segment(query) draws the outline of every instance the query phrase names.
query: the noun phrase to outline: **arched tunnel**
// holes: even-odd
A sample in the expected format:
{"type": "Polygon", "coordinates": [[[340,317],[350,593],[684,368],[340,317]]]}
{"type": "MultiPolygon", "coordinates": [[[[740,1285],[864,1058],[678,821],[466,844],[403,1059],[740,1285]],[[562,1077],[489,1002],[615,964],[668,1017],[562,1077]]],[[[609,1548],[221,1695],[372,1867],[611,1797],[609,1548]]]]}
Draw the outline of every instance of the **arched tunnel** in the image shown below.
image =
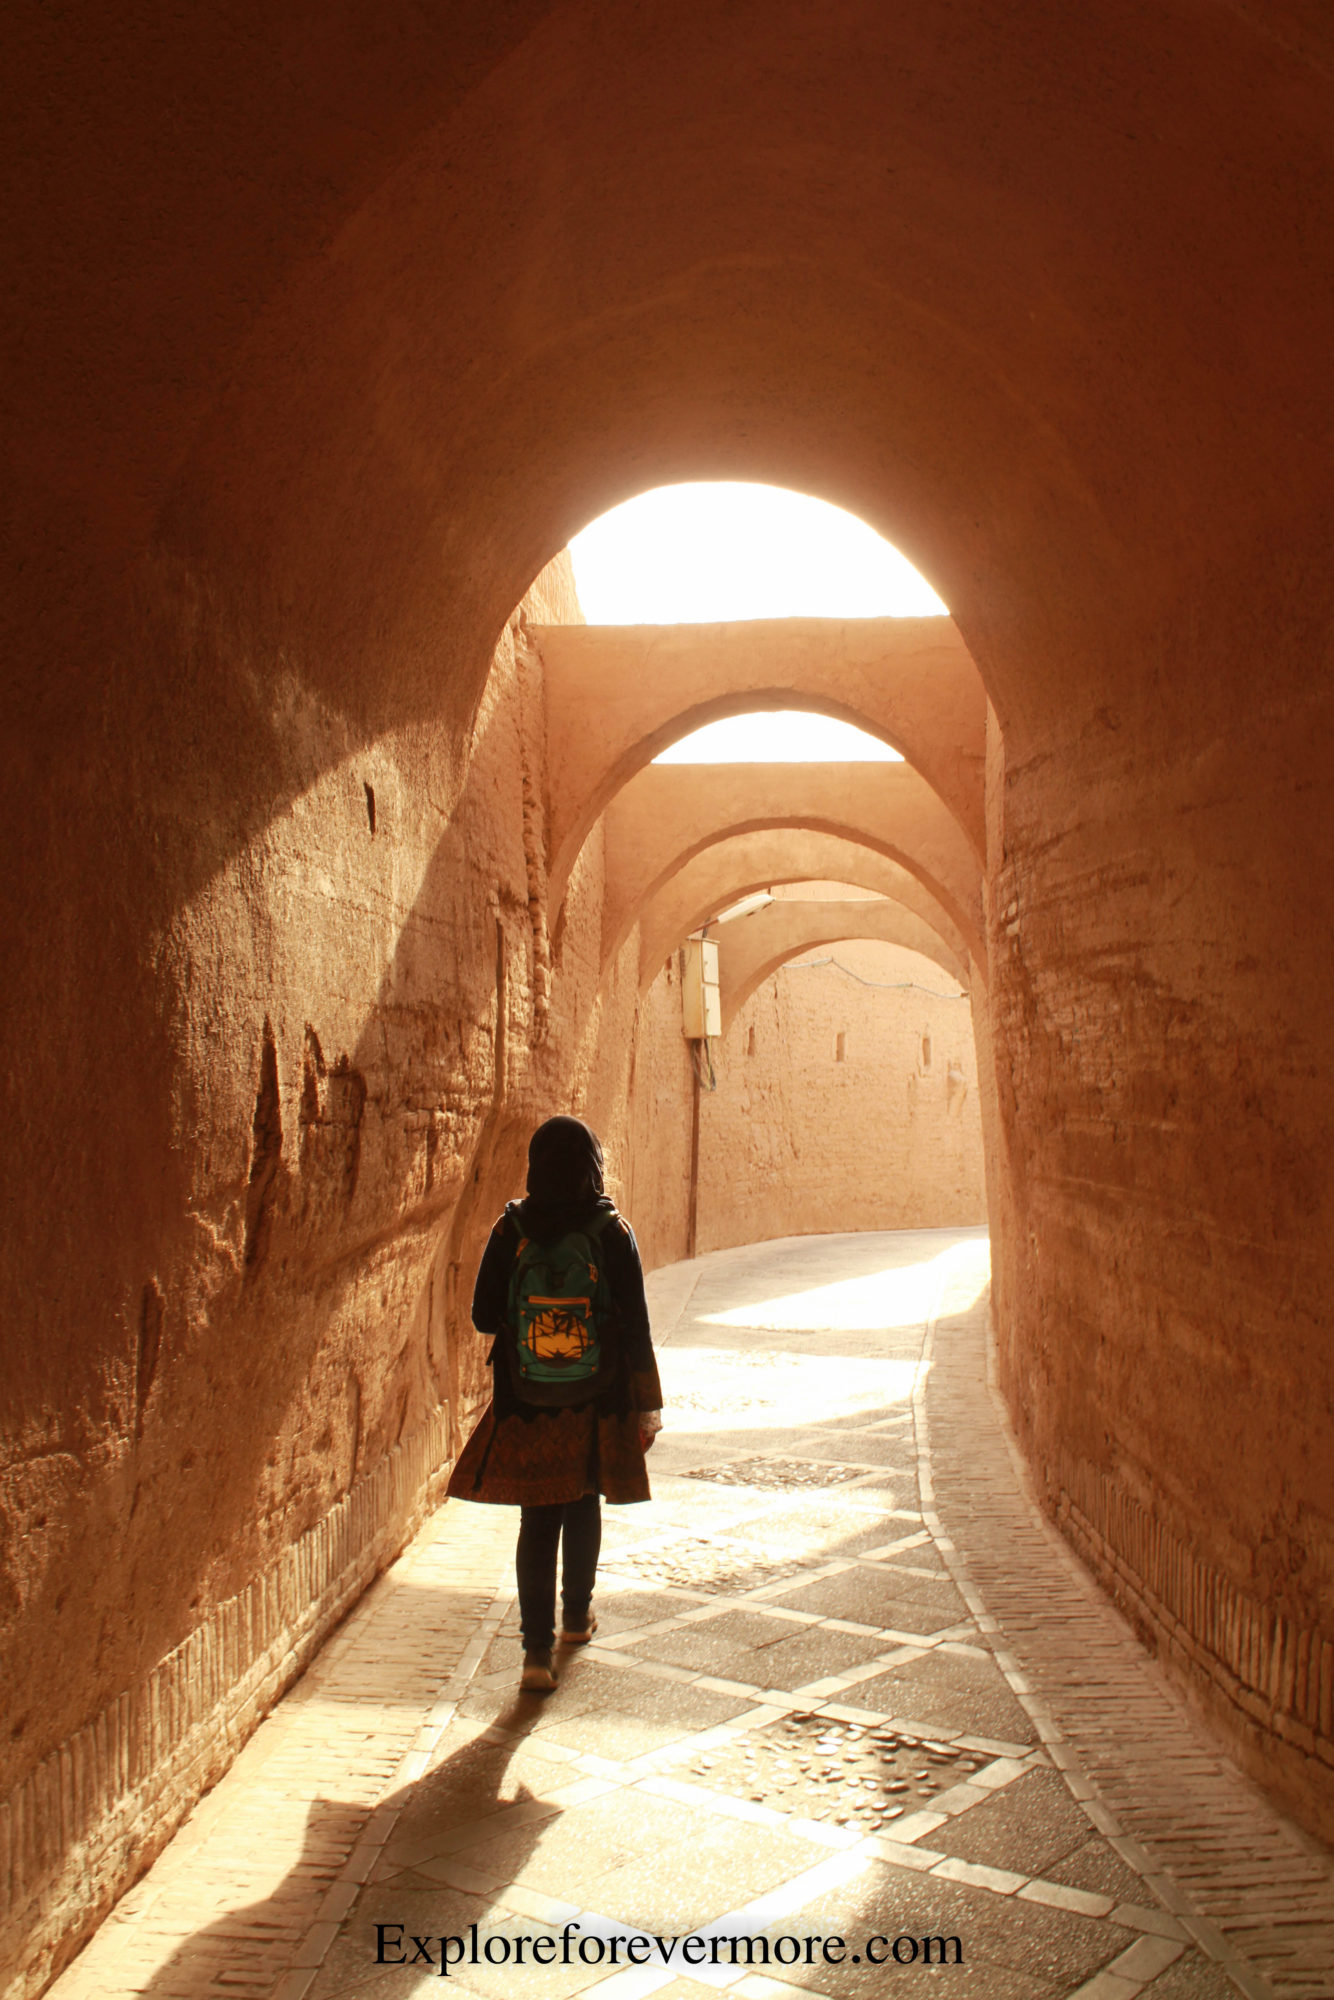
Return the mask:
{"type": "Polygon", "coordinates": [[[57,1974],[437,1503],[484,1383],[467,1309],[473,1270],[540,1118],[575,1108],[601,1131],[650,1265],[686,1256],[684,1199],[643,1166],[654,1129],[635,1072],[673,954],[730,903],[787,884],[851,885],[849,930],[821,892],[720,927],[727,1019],[792,956],[856,935],[922,953],[968,998],[991,1240],[994,1373],[1034,1497],[1216,1744],[1324,1856],[1334,1830],[1334,1460],[1331,1395],[1331,498],[1334,26],[1317,6],[1214,0],[962,1],[948,8],[520,0],[437,11],[357,1],[326,15],[239,1],[190,13],[21,6],[7,21],[8,265],[4,1275],[2,1959],[25,1996],[57,1974]],[[950,616],[631,628],[584,625],[564,550],[605,509],[664,484],[763,481],[843,507],[908,555],[950,616]],[[651,760],[704,721],[781,706],[840,717],[903,753],[893,765],[681,767],[651,760]]]}

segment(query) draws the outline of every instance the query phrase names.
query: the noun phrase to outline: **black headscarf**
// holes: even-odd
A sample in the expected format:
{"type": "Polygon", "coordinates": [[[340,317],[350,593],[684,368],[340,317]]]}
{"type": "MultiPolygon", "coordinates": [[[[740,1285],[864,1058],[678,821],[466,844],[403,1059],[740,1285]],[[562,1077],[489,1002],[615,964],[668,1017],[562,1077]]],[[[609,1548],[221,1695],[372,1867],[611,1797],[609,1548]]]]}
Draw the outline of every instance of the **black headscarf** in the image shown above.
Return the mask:
{"type": "Polygon", "coordinates": [[[544,1239],[558,1236],[585,1221],[604,1199],[603,1154],[599,1139],[581,1120],[561,1114],[546,1121],[533,1133],[528,1151],[527,1196],[519,1208],[525,1233],[544,1239]]]}

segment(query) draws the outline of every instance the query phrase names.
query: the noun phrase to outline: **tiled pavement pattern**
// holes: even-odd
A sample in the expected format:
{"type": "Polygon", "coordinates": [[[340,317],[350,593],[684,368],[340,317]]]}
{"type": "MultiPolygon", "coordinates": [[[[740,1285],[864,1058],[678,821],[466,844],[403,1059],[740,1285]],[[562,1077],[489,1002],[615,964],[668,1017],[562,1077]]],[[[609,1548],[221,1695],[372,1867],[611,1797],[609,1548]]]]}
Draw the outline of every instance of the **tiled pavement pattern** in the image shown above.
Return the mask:
{"type": "Polygon", "coordinates": [[[670,1426],[654,1451],[654,1503],[607,1513],[595,1645],[565,1656],[560,1689],[547,1699],[516,1694],[518,1644],[507,1576],[515,1517],[506,1510],[450,1506],[433,1519],[55,1990],[60,2000],[120,1994],[388,2000],[440,1986],[430,1965],[376,1966],[375,1924],[402,1925],[404,1936],[528,1937],[578,1923],[592,1957],[598,1934],[798,1936],[960,1936],[963,1965],[774,1964],[654,1965],[454,1966],[449,1980],[468,1994],[681,1999],[725,1987],[750,2000],[905,1989],[952,2000],[1222,2000],[1231,1994],[1334,1997],[1334,1872],[1195,1735],[1124,1628],[1027,1505],[984,1379],[986,1237],[967,1231],[792,1240],[709,1257],[655,1281],[670,1426]]]}

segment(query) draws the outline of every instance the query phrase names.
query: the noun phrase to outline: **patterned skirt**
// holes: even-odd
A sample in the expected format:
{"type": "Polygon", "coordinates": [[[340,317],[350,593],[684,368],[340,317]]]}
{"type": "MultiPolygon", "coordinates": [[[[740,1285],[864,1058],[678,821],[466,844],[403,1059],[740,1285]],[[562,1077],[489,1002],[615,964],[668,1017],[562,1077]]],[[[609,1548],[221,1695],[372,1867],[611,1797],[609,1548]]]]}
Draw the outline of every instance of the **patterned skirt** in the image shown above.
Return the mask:
{"type": "Polygon", "coordinates": [[[449,1497],[492,1504],[537,1506],[571,1502],[594,1490],[616,1505],[647,1500],[651,1497],[635,1397],[613,1396],[564,1410],[515,1406],[501,1384],[501,1396],[491,1399],[457,1461],[447,1486],[449,1497]]]}

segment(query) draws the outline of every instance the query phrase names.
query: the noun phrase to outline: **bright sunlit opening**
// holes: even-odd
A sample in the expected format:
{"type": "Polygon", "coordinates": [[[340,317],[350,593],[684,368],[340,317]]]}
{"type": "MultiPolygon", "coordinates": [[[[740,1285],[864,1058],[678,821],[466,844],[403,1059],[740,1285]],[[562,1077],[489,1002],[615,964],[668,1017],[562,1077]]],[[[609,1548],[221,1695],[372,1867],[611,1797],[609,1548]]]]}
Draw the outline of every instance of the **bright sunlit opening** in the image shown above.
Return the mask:
{"type": "Polygon", "coordinates": [[[677,623],[796,617],[848,618],[944,614],[946,606],[910,563],[864,522],[829,503],[784,489],[739,482],[683,483],[650,491],[611,510],[571,540],[570,551],[580,603],[590,624],[677,623]]]}
{"type": "Polygon", "coordinates": [[[668,747],[653,760],[657,763],[864,761],[878,762],[903,761],[900,753],[867,732],[837,718],[807,712],[782,710],[728,717],[706,725],[668,747]]]}

